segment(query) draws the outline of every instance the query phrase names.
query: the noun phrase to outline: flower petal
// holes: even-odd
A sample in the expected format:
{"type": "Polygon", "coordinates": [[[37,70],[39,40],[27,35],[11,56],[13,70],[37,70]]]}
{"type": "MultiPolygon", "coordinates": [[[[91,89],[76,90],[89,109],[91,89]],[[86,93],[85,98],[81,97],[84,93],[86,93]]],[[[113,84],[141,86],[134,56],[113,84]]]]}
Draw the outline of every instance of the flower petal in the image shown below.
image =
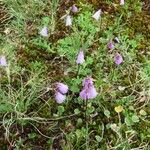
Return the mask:
{"type": "Polygon", "coordinates": [[[96,11],[92,17],[98,21],[100,17],[102,12],[100,8],[97,12],[96,11]]]}
{"type": "Polygon", "coordinates": [[[56,92],[55,95],[55,99],[58,104],[60,104],[64,102],[66,98],[67,97],[59,92],[56,92]]]}
{"type": "Polygon", "coordinates": [[[65,94],[68,92],[68,86],[62,83],[56,83],[56,88],[60,93],[65,94]]]}

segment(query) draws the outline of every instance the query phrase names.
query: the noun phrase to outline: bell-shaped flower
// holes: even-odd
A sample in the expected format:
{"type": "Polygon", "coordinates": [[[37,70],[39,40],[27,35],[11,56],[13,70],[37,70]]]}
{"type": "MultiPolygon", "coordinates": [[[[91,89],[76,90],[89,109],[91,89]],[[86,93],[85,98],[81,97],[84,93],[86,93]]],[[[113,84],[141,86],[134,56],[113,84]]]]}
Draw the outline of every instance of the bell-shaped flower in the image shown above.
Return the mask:
{"type": "Polygon", "coordinates": [[[64,102],[66,98],[66,96],[57,91],[56,91],[55,95],[55,99],[58,104],[60,104],[64,102]]]}
{"type": "Polygon", "coordinates": [[[101,10],[100,8],[97,12],[96,11],[92,17],[98,21],[101,16],[102,11],[101,10]]]}
{"type": "Polygon", "coordinates": [[[72,24],[72,19],[70,15],[67,15],[66,20],[66,26],[71,26],[72,24]]]}
{"type": "Polygon", "coordinates": [[[115,48],[115,46],[111,40],[107,45],[107,47],[111,50],[115,48]]]}
{"type": "Polygon", "coordinates": [[[120,0],[120,5],[124,5],[125,4],[124,0],[120,0]]]}
{"type": "Polygon", "coordinates": [[[120,65],[123,61],[123,56],[122,58],[121,54],[117,53],[114,58],[115,63],[118,65],[120,65]]]}
{"type": "Polygon", "coordinates": [[[83,88],[83,89],[80,93],[80,95],[81,99],[85,100],[92,99],[96,98],[96,97],[98,93],[96,91],[95,87],[92,85],[91,85],[88,87],[83,88]]]}
{"type": "Polygon", "coordinates": [[[1,56],[0,59],[0,66],[7,67],[8,63],[7,65],[6,57],[5,56],[1,56]]]}
{"type": "Polygon", "coordinates": [[[48,28],[47,27],[43,27],[40,32],[40,35],[44,37],[47,37],[48,35],[48,28]]]}
{"type": "Polygon", "coordinates": [[[56,87],[57,91],[58,91],[63,94],[66,94],[68,91],[68,86],[62,83],[56,83],[56,87]]]}
{"type": "Polygon", "coordinates": [[[86,100],[90,99],[94,99],[97,95],[99,93],[97,93],[95,88],[93,84],[93,79],[90,77],[88,77],[84,79],[82,84],[83,86],[83,88],[81,92],[80,91],[80,95],[81,99],[86,100]]]}
{"type": "Polygon", "coordinates": [[[82,51],[81,50],[78,54],[76,61],[77,64],[83,64],[85,60],[84,57],[84,52],[82,51]]]}
{"type": "Polygon", "coordinates": [[[71,11],[74,13],[78,12],[78,9],[75,5],[75,4],[71,7],[71,11]]]}

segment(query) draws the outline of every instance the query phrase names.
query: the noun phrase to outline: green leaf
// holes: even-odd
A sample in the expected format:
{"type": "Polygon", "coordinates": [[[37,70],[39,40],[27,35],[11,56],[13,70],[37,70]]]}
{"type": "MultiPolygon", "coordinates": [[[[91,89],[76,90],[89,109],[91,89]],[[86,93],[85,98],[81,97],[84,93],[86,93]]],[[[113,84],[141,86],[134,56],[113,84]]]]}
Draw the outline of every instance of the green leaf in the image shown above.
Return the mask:
{"type": "Polygon", "coordinates": [[[139,114],[140,112],[140,115],[145,116],[148,114],[143,110],[140,110],[139,114]]]}
{"type": "Polygon", "coordinates": [[[83,120],[80,118],[78,118],[77,122],[78,124],[82,124],[83,120]]]}
{"type": "Polygon", "coordinates": [[[62,115],[65,110],[63,106],[58,106],[58,114],[61,115],[62,115]]]}
{"type": "Polygon", "coordinates": [[[125,122],[127,126],[131,126],[132,125],[132,121],[131,118],[127,117],[125,117],[125,122]]]}
{"type": "Polygon", "coordinates": [[[6,103],[2,103],[1,105],[0,103],[0,112],[4,113],[7,112],[11,112],[13,109],[11,104],[6,103]]]}
{"type": "Polygon", "coordinates": [[[79,114],[80,112],[80,110],[79,109],[75,109],[74,112],[75,114],[79,114]]]}
{"type": "Polygon", "coordinates": [[[43,17],[42,20],[42,24],[46,26],[49,24],[50,20],[50,18],[48,17],[43,17]]]}
{"type": "Polygon", "coordinates": [[[105,115],[108,119],[110,116],[110,111],[105,109],[104,112],[105,115]]]}
{"type": "Polygon", "coordinates": [[[133,115],[132,117],[132,121],[136,123],[139,122],[139,117],[137,115],[133,115]]]}
{"type": "Polygon", "coordinates": [[[98,142],[99,142],[103,139],[98,135],[95,136],[95,137],[97,141],[98,142]]]}

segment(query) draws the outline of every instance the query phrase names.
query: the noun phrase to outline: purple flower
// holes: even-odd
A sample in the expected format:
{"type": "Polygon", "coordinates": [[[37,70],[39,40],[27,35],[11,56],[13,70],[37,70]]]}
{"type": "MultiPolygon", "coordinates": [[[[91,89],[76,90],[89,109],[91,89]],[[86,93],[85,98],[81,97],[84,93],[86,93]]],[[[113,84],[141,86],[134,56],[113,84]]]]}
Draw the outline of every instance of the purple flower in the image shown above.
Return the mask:
{"type": "Polygon", "coordinates": [[[48,35],[48,28],[47,27],[43,27],[40,32],[40,35],[44,36],[42,37],[47,37],[48,35]]]}
{"type": "Polygon", "coordinates": [[[80,97],[84,100],[93,99],[97,96],[98,92],[97,94],[95,87],[92,85],[88,86],[90,87],[84,88],[83,89],[80,93],[80,97]]]}
{"type": "Polygon", "coordinates": [[[124,5],[125,4],[124,0],[120,0],[120,5],[124,5]]]}
{"type": "Polygon", "coordinates": [[[58,104],[60,104],[64,102],[66,98],[66,96],[57,91],[56,91],[55,95],[55,99],[58,104]]]}
{"type": "Polygon", "coordinates": [[[5,56],[1,56],[0,59],[0,65],[4,67],[7,67],[8,63],[7,65],[6,57],[5,56]]]}
{"type": "Polygon", "coordinates": [[[71,11],[74,13],[78,12],[78,9],[75,5],[75,4],[71,7],[71,11]]]}
{"type": "Polygon", "coordinates": [[[78,64],[80,64],[84,63],[85,59],[84,61],[84,55],[83,51],[80,51],[78,54],[76,62],[78,64]]]}
{"type": "Polygon", "coordinates": [[[115,46],[112,41],[108,43],[107,46],[110,50],[114,49],[115,47],[115,46]]]}
{"type": "Polygon", "coordinates": [[[90,77],[88,77],[84,79],[82,83],[83,87],[88,87],[90,84],[90,86],[93,85],[93,79],[90,77]]]}
{"type": "Polygon", "coordinates": [[[117,53],[114,58],[115,63],[118,65],[120,65],[123,61],[123,57],[118,53],[117,53]]]}
{"type": "Polygon", "coordinates": [[[56,83],[56,89],[62,94],[66,94],[68,91],[68,86],[62,83],[56,83]]]}
{"type": "Polygon", "coordinates": [[[84,79],[82,84],[83,86],[83,88],[81,92],[80,91],[80,96],[83,100],[94,99],[97,95],[99,93],[97,93],[95,88],[93,84],[93,79],[90,77],[88,77],[84,79]]]}

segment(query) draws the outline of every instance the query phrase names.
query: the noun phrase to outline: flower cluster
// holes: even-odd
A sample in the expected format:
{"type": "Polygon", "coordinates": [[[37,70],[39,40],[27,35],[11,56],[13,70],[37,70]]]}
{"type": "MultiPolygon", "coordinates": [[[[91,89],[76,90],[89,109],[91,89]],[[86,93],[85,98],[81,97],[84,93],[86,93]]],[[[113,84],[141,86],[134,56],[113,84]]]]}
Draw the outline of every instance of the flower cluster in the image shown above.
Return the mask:
{"type": "Polygon", "coordinates": [[[56,83],[56,87],[55,98],[56,102],[60,104],[64,102],[66,98],[66,95],[65,95],[68,91],[68,86],[62,83],[56,83]]]}
{"type": "MultiPolygon", "coordinates": [[[[84,100],[95,99],[98,94],[95,87],[94,86],[93,79],[90,77],[86,77],[83,81],[82,85],[83,87],[79,95],[80,95],[80,98],[84,100]]],[[[65,95],[68,91],[68,86],[62,83],[56,83],[56,87],[55,98],[56,102],[60,104],[64,102],[66,98],[66,95],[65,95]]],[[[77,13],[78,11],[78,9],[76,5],[74,3],[70,9],[69,13],[68,13],[64,16],[62,18],[66,17],[66,26],[71,26],[72,24],[72,16],[70,14],[70,10],[73,13],[77,13]]],[[[76,60],[76,64],[79,65],[83,64],[85,61],[84,55],[84,51],[82,50],[81,49],[78,53],[76,60]]],[[[111,39],[107,45],[108,49],[112,50],[115,49],[115,44],[120,43],[120,42],[118,38],[119,37],[115,37],[112,41],[111,39]]],[[[121,54],[117,53],[116,53],[114,57],[114,61],[116,65],[120,65],[123,61],[123,58],[121,54]]],[[[94,13],[91,17],[95,19],[97,22],[100,18],[102,13],[102,10],[100,9],[94,13]]],[[[45,37],[48,36],[48,31],[47,27],[45,27],[41,30],[40,34],[45,37]]],[[[124,0],[120,0],[120,5],[124,5],[124,0]]]]}
{"type": "MultiPolygon", "coordinates": [[[[107,45],[108,49],[113,50],[115,48],[115,44],[120,42],[118,38],[119,37],[115,37],[113,41],[110,41],[107,45]]],[[[116,65],[120,65],[123,61],[123,58],[121,54],[117,53],[116,53],[114,57],[114,61],[116,65]]]]}

